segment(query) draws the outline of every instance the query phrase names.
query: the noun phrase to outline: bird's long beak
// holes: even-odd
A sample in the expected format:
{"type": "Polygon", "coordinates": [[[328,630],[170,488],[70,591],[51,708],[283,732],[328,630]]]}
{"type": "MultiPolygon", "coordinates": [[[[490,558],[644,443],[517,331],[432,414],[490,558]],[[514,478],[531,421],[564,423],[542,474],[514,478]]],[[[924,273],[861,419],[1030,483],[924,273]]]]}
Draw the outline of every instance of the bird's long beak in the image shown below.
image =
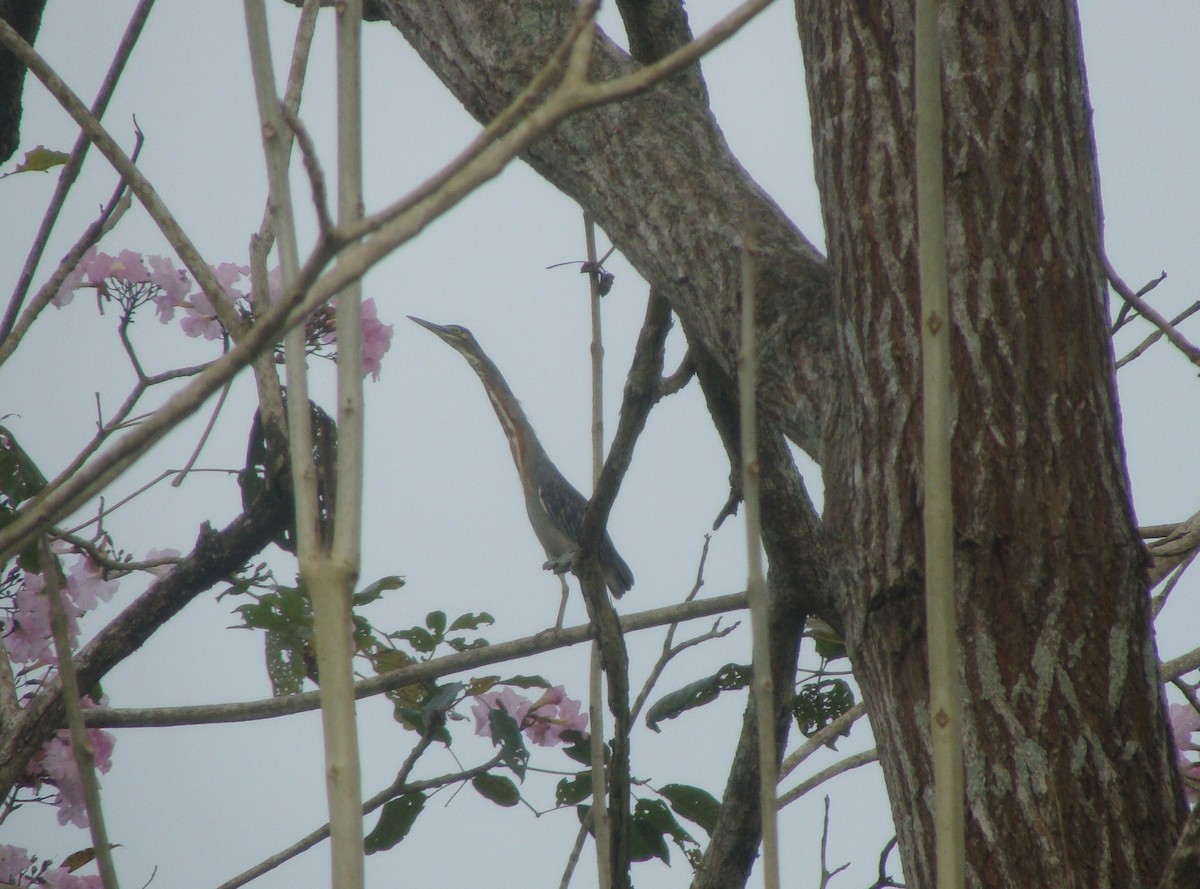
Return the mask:
{"type": "Polygon", "coordinates": [[[414,316],[408,316],[410,320],[431,331],[440,335],[445,333],[445,328],[414,316]]]}

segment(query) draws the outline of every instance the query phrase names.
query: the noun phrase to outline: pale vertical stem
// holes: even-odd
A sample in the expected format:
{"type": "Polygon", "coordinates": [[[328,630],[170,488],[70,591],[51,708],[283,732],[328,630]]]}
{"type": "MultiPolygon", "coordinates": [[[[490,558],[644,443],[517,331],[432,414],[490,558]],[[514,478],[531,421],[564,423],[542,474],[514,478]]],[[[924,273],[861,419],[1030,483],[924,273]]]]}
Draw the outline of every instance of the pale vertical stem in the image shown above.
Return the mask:
{"type": "MultiPolygon", "coordinates": [[[[319,530],[317,480],[306,373],[306,345],[303,324],[287,332],[285,347],[288,388],[289,451],[291,462],[301,583],[312,599],[325,747],[326,782],[332,841],[332,885],[338,889],[359,889],[363,884],[361,797],[351,665],[353,654],[349,601],[356,572],[327,552],[319,530]]],[[[263,0],[245,0],[251,59],[270,183],[270,200],[285,290],[298,275],[299,259],[288,179],[288,156],[285,126],[279,107],[271,61],[263,0]]],[[[361,375],[361,352],[357,350],[357,361],[351,373],[361,375]]],[[[339,50],[344,39],[339,19],[339,50]]],[[[346,112],[339,102],[339,115],[346,112]]],[[[357,539],[352,547],[357,555],[357,539]]]]}
{"type": "Polygon", "coordinates": [[[104,889],[119,889],[102,809],[99,786],[95,771],[93,753],[82,715],[81,696],[69,642],[68,625],[62,594],[58,564],[50,548],[48,537],[43,537],[40,545],[44,586],[43,593],[49,601],[52,634],[55,647],[72,750],[81,782],[91,838],[104,889]]]}
{"type": "MultiPolygon", "coordinates": [[[[364,882],[362,797],[353,673],[354,650],[351,599],[360,568],[363,473],[363,423],[361,285],[357,280],[338,294],[336,312],[337,344],[337,405],[336,496],[334,502],[332,550],[323,561],[327,568],[326,582],[309,585],[318,640],[317,652],[322,705],[333,866],[333,885],[339,889],[359,889],[364,882]]],[[[343,227],[360,219],[363,212],[361,122],[361,0],[348,0],[337,7],[338,187],[338,221],[343,227]]]]}
{"type": "Polygon", "coordinates": [[[916,157],[923,383],[924,549],[926,616],[930,690],[931,732],[934,774],[937,888],[956,889],[965,885],[964,783],[961,715],[957,685],[957,644],[955,628],[953,508],[951,482],[950,373],[950,322],[945,245],[943,165],[943,128],[937,0],[917,0],[915,41],[916,157]]]}
{"type": "MultiPolygon", "coordinates": [[[[607,806],[607,781],[604,764],[604,715],[600,640],[594,638],[591,649],[589,703],[591,770],[593,797],[593,817],[595,825],[599,886],[606,889],[612,885],[611,856],[611,826],[607,806]]],[[[590,302],[592,333],[591,352],[593,489],[597,483],[603,466],[603,354],[600,302],[599,275],[592,271],[588,276],[590,287],[590,302]]],[[[587,260],[591,268],[597,261],[594,219],[585,212],[584,219],[587,260]]]]}
{"type": "MultiPolygon", "coordinates": [[[[333,553],[357,574],[360,557],[361,507],[363,484],[363,355],[361,309],[361,278],[352,283],[337,296],[336,319],[338,359],[338,449],[336,515],[333,553]]],[[[361,219],[363,214],[361,96],[361,22],[362,0],[348,0],[338,5],[337,22],[338,48],[338,84],[339,194],[338,225],[345,227],[361,219]]]]}
{"type": "Polygon", "coordinates": [[[753,660],[752,692],[754,697],[758,740],[760,784],[759,788],[764,886],[771,889],[780,887],[777,818],[777,761],[775,733],[774,682],[772,678],[769,633],[769,606],[762,562],[756,419],[757,359],[755,319],[755,240],[753,220],[747,220],[741,264],[742,272],[741,338],[738,373],[740,415],[739,419],[748,567],[748,593],[751,617],[753,660]]]}
{"type": "MultiPolygon", "coordinates": [[[[592,332],[591,352],[593,487],[598,482],[603,466],[603,359],[604,355],[600,306],[601,300],[599,273],[594,270],[588,273],[592,332]]],[[[588,267],[595,270],[598,258],[596,245],[594,221],[589,214],[585,214],[585,235],[588,267]]]]}
{"type": "MultiPolygon", "coordinates": [[[[298,274],[299,260],[289,182],[286,125],[279,110],[270,50],[264,0],[244,0],[252,69],[270,190],[270,203],[274,221],[282,278],[282,287],[285,291],[298,274]]],[[[288,393],[287,408],[292,479],[295,507],[298,550],[302,574],[305,560],[318,552],[317,486],[306,375],[305,335],[303,325],[298,325],[285,336],[285,350],[288,393]]]]}

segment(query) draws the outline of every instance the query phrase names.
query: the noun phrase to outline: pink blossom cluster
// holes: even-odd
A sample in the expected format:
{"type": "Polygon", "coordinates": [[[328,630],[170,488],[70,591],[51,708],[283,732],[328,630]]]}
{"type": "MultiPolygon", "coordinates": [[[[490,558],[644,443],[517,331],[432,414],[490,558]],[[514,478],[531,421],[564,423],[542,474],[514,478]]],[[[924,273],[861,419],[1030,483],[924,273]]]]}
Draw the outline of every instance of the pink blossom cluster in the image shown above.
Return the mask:
{"type": "MultiPolygon", "coordinates": [[[[50,603],[44,593],[45,580],[42,574],[26,573],[14,596],[15,609],[10,618],[10,626],[0,641],[11,660],[17,663],[47,664],[56,662],[51,634],[50,603]]],[[[78,636],[78,618],[101,602],[110,600],[119,585],[117,581],[104,579],[101,568],[88,556],[81,556],[67,573],[62,590],[67,620],[68,638],[71,645],[75,646],[78,636]]]]}
{"type": "MultiPolygon", "coordinates": [[[[62,308],[73,300],[76,289],[88,287],[104,290],[110,281],[133,285],[144,284],[154,289],[150,298],[155,304],[157,317],[164,324],[172,323],[178,310],[183,311],[179,326],[188,337],[219,340],[225,333],[210,299],[199,289],[192,291],[189,276],[184,270],[175,268],[171,258],[157,255],[145,255],[126,249],[114,257],[99,251],[94,247],[86,252],[74,270],[68,275],[52,300],[53,305],[62,308]]],[[[363,373],[378,381],[382,357],[390,348],[394,327],[379,322],[374,298],[362,301],[363,352],[363,373]]],[[[222,263],[211,268],[229,304],[244,312],[250,304],[249,289],[250,267],[235,263],[222,263]]],[[[269,299],[277,298],[281,289],[281,275],[277,269],[268,274],[269,299]]],[[[336,344],[336,329],[331,327],[320,337],[324,344],[336,344]]]]}
{"type": "Polygon", "coordinates": [[[553,746],[562,742],[561,733],[569,730],[586,734],[588,715],[580,712],[581,702],[568,698],[562,685],[546,691],[537,701],[532,701],[508,687],[501,691],[488,692],[477,696],[477,702],[471,709],[476,721],[476,735],[491,737],[489,713],[494,709],[500,709],[512,716],[522,731],[538,746],[553,746]]]}
{"type": "Polygon", "coordinates": [[[1173,732],[1178,759],[1177,763],[1182,775],[1187,797],[1193,804],[1200,800],[1200,761],[1188,755],[1200,752],[1200,745],[1192,736],[1200,732],[1200,713],[1188,704],[1174,704],[1169,707],[1170,720],[1173,732]]]}
{"type": "MultiPolygon", "coordinates": [[[[57,818],[61,825],[72,824],[78,827],[86,827],[88,823],[82,783],[68,730],[59,730],[26,765],[26,775],[38,784],[50,783],[58,790],[53,803],[57,808],[57,818]]],[[[111,733],[98,729],[87,729],[87,735],[95,766],[102,773],[110,771],[114,738],[111,733]]],[[[107,702],[102,698],[100,705],[86,697],[80,700],[83,709],[92,709],[107,702]]]]}
{"type": "Polygon", "coordinates": [[[26,850],[9,845],[0,844],[0,885],[22,887],[45,887],[45,889],[101,889],[102,881],[100,875],[76,876],[65,866],[50,868],[38,865],[33,857],[26,850]]]}

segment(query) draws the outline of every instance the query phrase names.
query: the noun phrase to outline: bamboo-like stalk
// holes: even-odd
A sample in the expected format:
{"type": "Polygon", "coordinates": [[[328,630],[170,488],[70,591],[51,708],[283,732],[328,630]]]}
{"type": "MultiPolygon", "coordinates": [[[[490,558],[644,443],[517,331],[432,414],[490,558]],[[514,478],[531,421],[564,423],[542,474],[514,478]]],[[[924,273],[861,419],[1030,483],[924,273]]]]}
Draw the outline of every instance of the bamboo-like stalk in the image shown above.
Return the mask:
{"type": "Polygon", "coordinates": [[[101,801],[99,786],[95,772],[94,757],[82,714],[81,696],[69,640],[67,618],[63,598],[58,564],[51,550],[48,537],[43,537],[40,545],[44,583],[43,593],[49,601],[52,635],[57,656],[72,750],[80,778],[93,848],[104,889],[118,889],[119,885],[111,853],[101,801]]]}
{"type": "Polygon", "coordinates": [[[922,352],[925,590],[935,808],[937,889],[957,889],[965,885],[964,792],[962,726],[958,690],[954,576],[954,541],[951,467],[950,389],[951,385],[950,318],[946,264],[943,165],[943,123],[937,0],[917,0],[915,37],[916,161],[922,352]]]}
{"type": "MultiPolygon", "coordinates": [[[[599,886],[606,889],[612,885],[611,839],[611,824],[607,807],[607,779],[604,761],[604,725],[603,680],[599,638],[592,641],[590,664],[589,703],[591,770],[593,797],[592,813],[595,830],[599,886]]],[[[598,484],[603,465],[603,348],[598,275],[591,272],[588,276],[592,333],[591,351],[591,392],[592,422],[593,488],[598,484]]],[[[587,262],[593,266],[597,261],[594,220],[585,212],[584,222],[587,262]]]]}
{"type": "Polygon", "coordinates": [[[748,591],[751,618],[753,678],[751,688],[754,699],[757,724],[760,780],[759,785],[763,875],[765,889],[780,889],[776,791],[778,776],[775,730],[774,685],[771,673],[769,607],[761,551],[761,526],[756,426],[757,353],[755,323],[755,241],[753,220],[748,220],[743,237],[741,295],[741,336],[738,372],[740,440],[748,565],[748,591]]]}
{"type": "MultiPolygon", "coordinates": [[[[359,889],[363,884],[363,838],[357,732],[353,686],[350,593],[357,574],[359,519],[350,522],[352,564],[329,550],[320,526],[317,474],[307,382],[306,338],[303,325],[296,325],[284,337],[288,388],[287,408],[290,458],[301,583],[312,601],[322,711],[326,782],[332,841],[332,885],[340,889],[359,889]]],[[[299,277],[299,259],[288,177],[288,145],[274,81],[264,0],[244,0],[252,66],[266,156],[272,207],[284,289],[299,277]]],[[[347,101],[342,86],[347,79],[342,66],[357,67],[358,57],[356,27],[346,24],[345,6],[339,20],[339,130],[358,125],[357,72],[350,75],[347,89],[356,95],[347,101]]],[[[351,360],[343,353],[339,369],[339,411],[341,415],[347,361],[358,359],[351,372],[358,382],[357,404],[351,401],[351,411],[361,416],[361,338],[356,301],[351,298],[355,330],[339,330],[350,342],[351,360]]],[[[352,432],[350,467],[357,475],[351,486],[350,512],[358,514],[360,498],[352,495],[361,489],[361,434],[352,432]]],[[[361,187],[351,186],[352,218],[359,214],[361,187]]],[[[361,162],[351,161],[350,179],[360,178],[361,162]]],[[[358,135],[350,137],[349,153],[359,155],[358,135]]],[[[340,141],[341,160],[346,160],[347,144],[340,141]]]]}

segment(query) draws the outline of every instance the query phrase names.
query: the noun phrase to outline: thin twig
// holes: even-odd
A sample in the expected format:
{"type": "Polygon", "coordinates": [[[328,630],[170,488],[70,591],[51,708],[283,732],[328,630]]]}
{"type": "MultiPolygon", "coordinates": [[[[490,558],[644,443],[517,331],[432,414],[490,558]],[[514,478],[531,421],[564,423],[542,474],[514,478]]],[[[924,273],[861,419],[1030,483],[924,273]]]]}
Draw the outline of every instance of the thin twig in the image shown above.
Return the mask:
{"type": "MultiPolygon", "coordinates": [[[[14,352],[41,313],[55,298],[69,274],[77,267],[84,254],[101,240],[116,224],[131,205],[126,180],[120,179],[109,200],[102,209],[98,217],[87,227],[61,261],[56,269],[42,286],[0,343],[0,364],[4,363],[14,352]]],[[[142,132],[135,128],[135,144],[130,156],[131,162],[136,163],[144,141],[142,132]]],[[[18,290],[14,292],[10,308],[17,303],[18,290]]],[[[24,300],[25,295],[21,293],[20,300],[24,300]]]]}
{"type": "Polygon", "coordinates": [[[1173,344],[1195,365],[1200,367],[1200,349],[1192,344],[1169,322],[1145,300],[1134,292],[1120,277],[1105,254],[1102,259],[1106,274],[1114,289],[1124,300],[1135,308],[1140,314],[1157,327],[1166,338],[1173,344]]]}
{"type": "MultiPolygon", "coordinates": [[[[631,708],[630,717],[631,724],[636,721],[651,692],[669,661],[685,647],[690,647],[686,642],[677,649],[672,645],[679,623],[673,623],[669,625],[663,641],[659,658],[651,669],[637,698],[631,708]]],[[[694,601],[704,583],[703,575],[711,540],[711,535],[705,534],[695,579],[692,588],[684,599],[684,603],[694,601]]],[[[709,632],[699,639],[712,638],[713,631],[709,632]]]]}
{"type": "Polygon", "coordinates": [[[1159,614],[1166,605],[1170,595],[1184,574],[1199,554],[1200,550],[1193,550],[1173,571],[1162,591],[1152,599],[1152,618],[1157,618],[1159,614]]]}
{"type": "MultiPolygon", "coordinates": [[[[1126,355],[1117,361],[1115,365],[1116,369],[1120,369],[1143,354],[1155,343],[1163,337],[1162,330],[1156,330],[1126,355]]],[[[1171,327],[1175,328],[1183,321],[1200,310],[1200,301],[1196,301],[1189,307],[1168,322],[1171,327]]]]}
{"type": "MultiPolygon", "coordinates": [[[[1125,303],[1119,311],[1116,320],[1110,329],[1110,335],[1114,334],[1138,315],[1131,303],[1125,303]]],[[[1164,269],[1158,277],[1150,280],[1137,291],[1136,296],[1143,297],[1154,289],[1166,279],[1167,275],[1164,269]]]]}
{"type": "Polygon", "coordinates": [[[232,385],[232,380],[221,389],[220,394],[207,423],[198,440],[191,454],[184,465],[171,481],[171,487],[180,487],[194,466],[204,446],[209,438],[224,405],[232,385]]]}
{"type": "Polygon", "coordinates": [[[335,227],[329,209],[326,186],[326,179],[317,154],[315,144],[298,114],[284,102],[278,104],[280,114],[295,138],[300,150],[306,172],[309,178],[313,206],[317,216],[319,230],[323,237],[328,237],[335,227]]]}
{"type": "Polygon", "coordinates": [[[878,754],[876,748],[851,755],[809,777],[792,789],[778,797],[778,807],[782,808],[800,798],[829,779],[848,771],[878,761],[878,754]]]}
{"type": "Polygon", "coordinates": [[[1187,653],[1162,664],[1160,672],[1164,679],[1173,679],[1200,668],[1200,646],[1187,653]]]}
{"type": "Polygon", "coordinates": [[[808,738],[796,751],[786,757],[781,767],[780,774],[781,779],[789,775],[802,763],[817,751],[825,748],[837,738],[845,735],[856,721],[866,714],[867,710],[865,703],[859,702],[808,738]]]}
{"type": "Polygon", "coordinates": [[[828,871],[827,858],[827,851],[829,827],[830,801],[829,795],[824,797],[824,805],[823,827],[820,846],[820,872],[819,889],[827,889],[831,879],[849,867],[849,863],[845,863],[832,871],[828,871]]]}
{"type": "MultiPolygon", "coordinates": [[[[460,772],[399,786],[394,782],[362,805],[362,812],[364,816],[374,811],[392,799],[405,794],[437,789],[456,783],[469,780],[494,768],[502,760],[499,754],[486,763],[460,772]]],[[[218,889],[237,889],[322,842],[330,837],[330,827],[328,822],[285,849],[273,855],[221,885],[218,889]]]]}
{"type": "MultiPolygon", "coordinates": [[[[29,251],[0,326],[0,344],[9,338],[49,238],[70,190],[77,178],[91,145],[91,140],[82,132],[77,139],[69,157],[59,174],[57,184],[29,251]]],[[[91,114],[98,120],[102,119],[155,0],[141,0],[131,16],[90,110],[91,114]]],[[[0,353],[0,363],[12,352],[0,353]]],[[[136,147],[131,159],[136,160],[137,151],[136,147]]],[[[137,140],[140,147],[141,135],[139,130],[137,140]]]]}

